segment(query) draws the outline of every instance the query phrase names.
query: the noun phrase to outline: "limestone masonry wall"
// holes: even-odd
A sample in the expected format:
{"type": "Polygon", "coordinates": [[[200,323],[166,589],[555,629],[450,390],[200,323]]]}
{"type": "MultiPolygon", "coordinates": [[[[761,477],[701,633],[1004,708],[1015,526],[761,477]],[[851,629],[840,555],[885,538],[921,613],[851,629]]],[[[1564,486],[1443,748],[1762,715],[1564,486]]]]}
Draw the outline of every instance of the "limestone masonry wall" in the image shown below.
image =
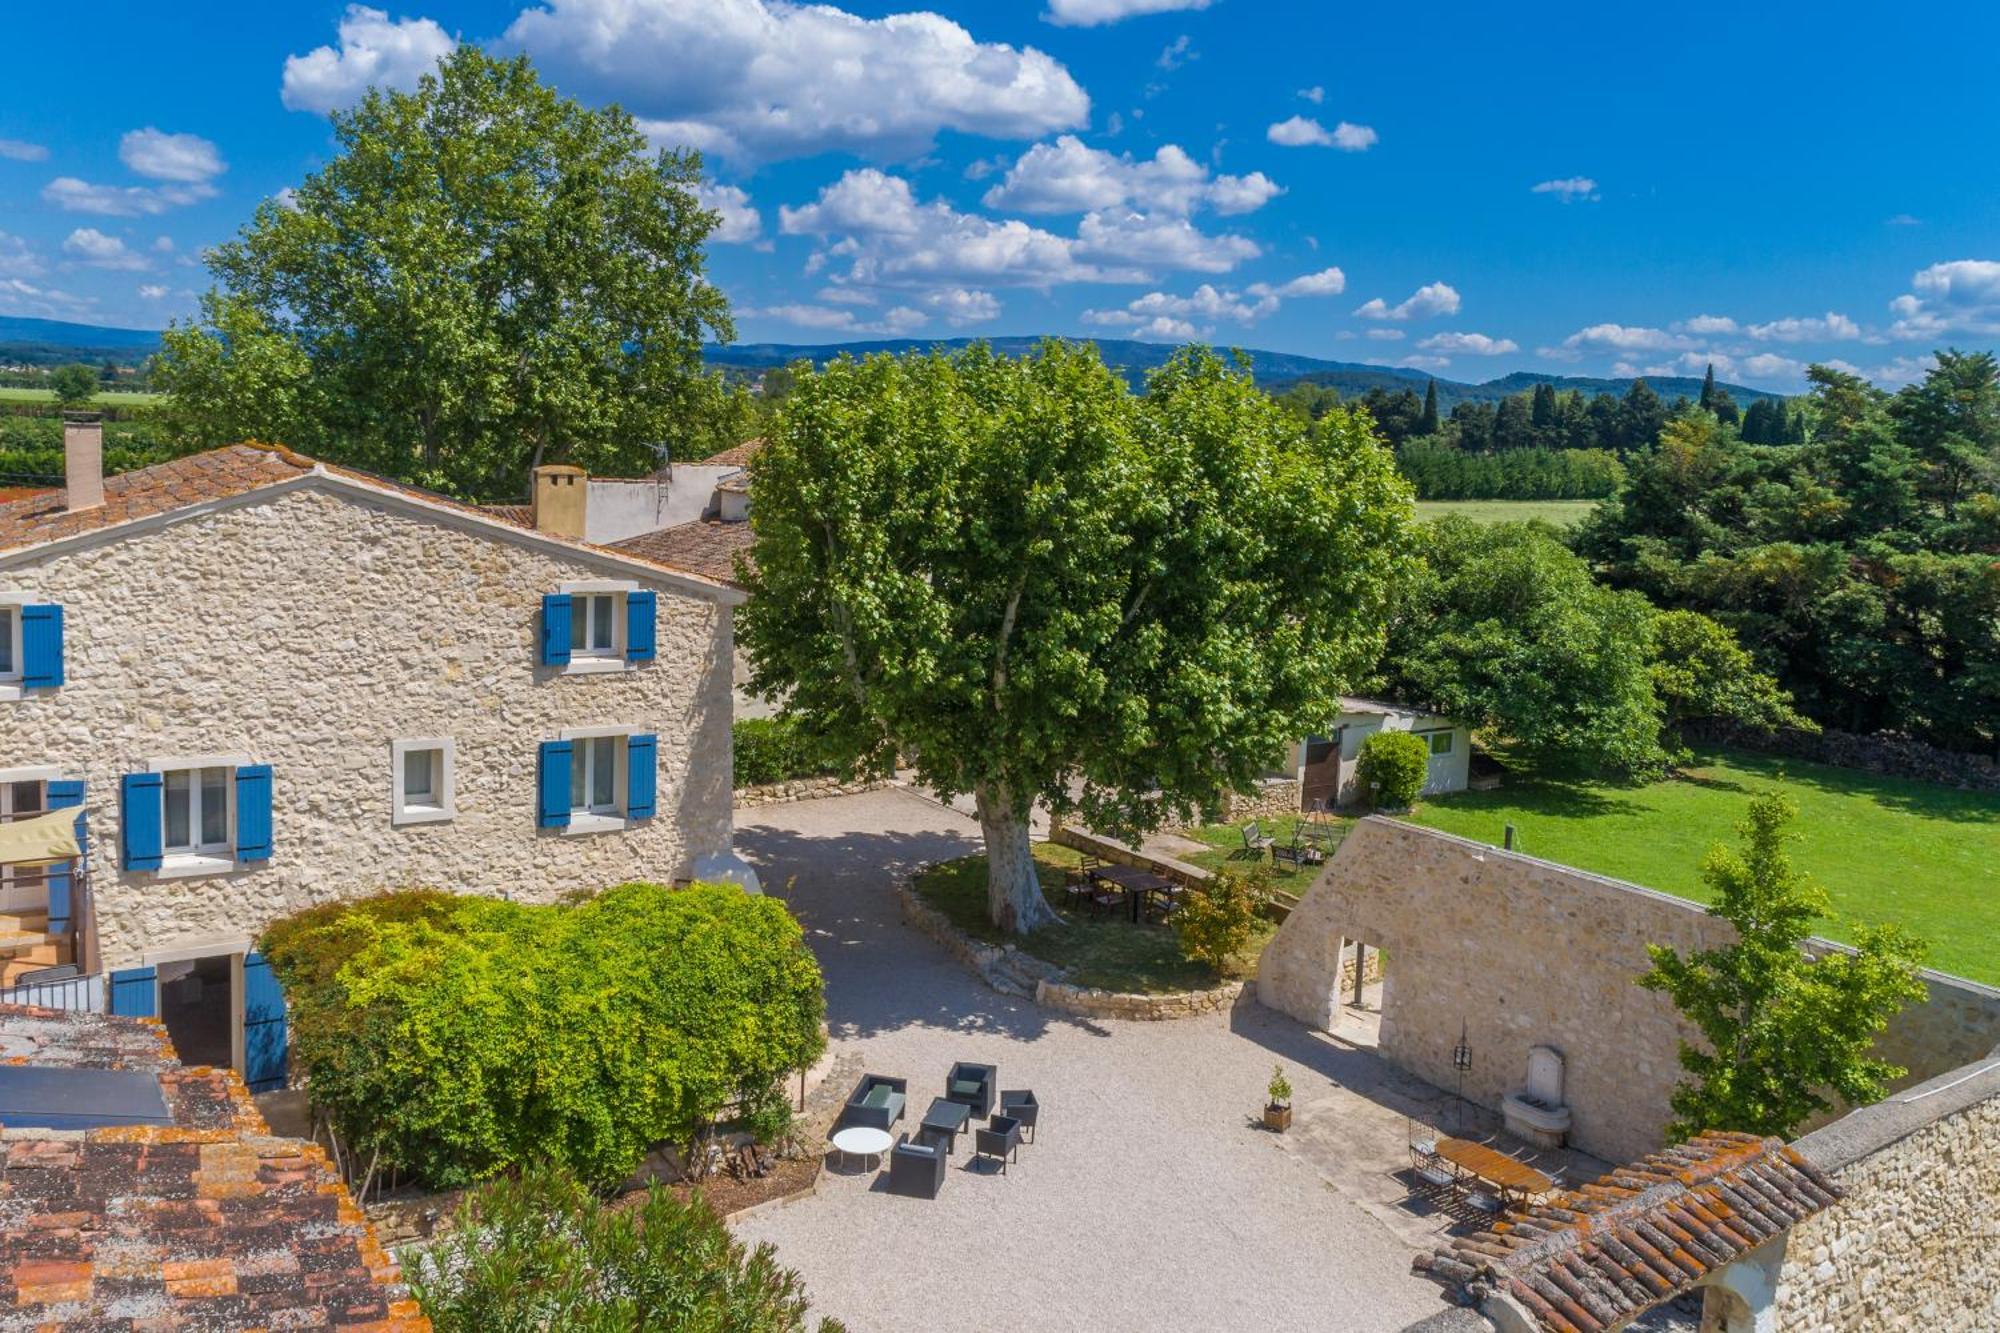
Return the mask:
{"type": "Polygon", "coordinates": [[[304,489],[0,572],[0,589],[27,591],[65,606],[67,682],[62,689],[0,706],[0,768],[49,764],[86,783],[101,961],[112,968],[138,963],[144,952],[250,935],[279,914],[334,897],[415,884],[539,901],[636,877],[667,879],[731,841],[730,609],[675,583],[482,535],[402,510],[304,489]],[[119,778],[160,758],[234,754],[274,766],[274,859],[230,874],[179,880],[117,870],[119,778]],[[536,828],[537,744],[569,728],[628,726],[658,734],[659,816],[621,831],[574,835],[536,828]],[[630,670],[576,676],[536,665],[540,599],[564,581],[631,578],[658,593],[657,659],[630,670]],[[391,826],[392,739],[453,738],[457,817],[445,822],[391,826]]]}
{"type": "MultiPolygon", "coordinates": [[[[1644,945],[1657,942],[1683,951],[1725,943],[1730,928],[1699,906],[1649,890],[1377,816],[1358,823],[1266,950],[1259,971],[1259,1001],[1324,1029],[1340,1020],[1332,990],[1342,939],[1356,939],[1387,952],[1379,1046],[1389,1059],[1439,1087],[1457,1086],[1451,1054],[1463,1031],[1473,1056],[1464,1091],[1473,1102],[1497,1109],[1502,1097],[1524,1085],[1528,1050],[1541,1043],[1562,1051],[1575,1145],[1610,1161],[1632,1160],[1660,1146],[1681,1038],[1695,1036],[1666,998],[1633,984],[1649,964],[1644,945]]],[[[2000,1042],[2000,991],[1938,974],[1926,974],[1931,1001],[1905,1011],[1884,1035],[1878,1048],[1918,1081],[1978,1059],[2000,1042]]]]}

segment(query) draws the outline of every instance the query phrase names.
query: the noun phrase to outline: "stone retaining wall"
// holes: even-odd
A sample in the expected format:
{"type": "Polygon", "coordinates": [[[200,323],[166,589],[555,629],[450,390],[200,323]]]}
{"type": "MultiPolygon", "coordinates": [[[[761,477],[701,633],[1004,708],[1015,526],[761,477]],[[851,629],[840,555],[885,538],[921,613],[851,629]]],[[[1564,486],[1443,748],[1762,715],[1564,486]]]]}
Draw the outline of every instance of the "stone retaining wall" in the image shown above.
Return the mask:
{"type": "Polygon", "coordinates": [[[851,780],[838,777],[813,777],[735,789],[733,796],[733,807],[741,809],[868,793],[895,785],[892,779],[851,780]]]}
{"type": "Polygon", "coordinates": [[[1211,877],[1211,871],[1169,856],[1144,852],[1102,835],[1063,825],[1056,825],[1051,828],[1050,841],[1108,862],[1153,871],[1189,887],[1205,885],[1211,877]]]}
{"type": "Polygon", "coordinates": [[[1688,728],[1689,739],[1717,743],[1851,769],[1941,784],[1971,790],[2000,791],[2000,763],[1986,755],[1944,750],[1906,736],[1891,734],[1863,735],[1828,729],[1815,734],[1786,728],[1767,735],[1716,725],[1698,725],[1688,728]]]}

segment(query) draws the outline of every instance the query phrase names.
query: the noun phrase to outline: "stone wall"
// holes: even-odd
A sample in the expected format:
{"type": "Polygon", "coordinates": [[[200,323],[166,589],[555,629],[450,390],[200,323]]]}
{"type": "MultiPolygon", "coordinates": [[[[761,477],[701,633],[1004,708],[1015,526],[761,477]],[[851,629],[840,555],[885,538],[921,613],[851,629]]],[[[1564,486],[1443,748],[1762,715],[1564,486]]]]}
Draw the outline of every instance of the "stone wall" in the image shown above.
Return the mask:
{"type": "Polygon", "coordinates": [[[1874,1333],[1878,1330],[1920,1330],[1924,1333],[1973,1333],[2000,1328],[2000,1050],[1970,1069],[1955,1070],[1807,1135],[1795,1146],[1841,1184],[1846,1195],[1839,1204],[1793,1228],[1780,1271],[1775,1303],[1778,1329],[1817,1333],[1874,1333]]]}
{"type": "Polygon", "coordinates": [[[835,777],[814,777],[740,788],[733,793],[733,804],[738,808],[751,808],[868,793],[894,785],[893,779],[873,779],[857,781],[835,777]]]}
{"type": "Polygon", "coordinates": [[[1826,729],[1816,734],[1787,728],[1768,734],[1717,725],[1697,725],[1689,728],[1689,737],[1824,764],[1974,790],[2000,791],[2000,762],[1987,755],[1944,750],[1906,736],[1889,733],[1866,735],[1826,729]]]}
{"type": "Polygon", "coordinates": [[[61,689],[0,706],[0,768],[49,764],[86,781],[100,959],[108,969],[135,964],[149,951],[240,941],[283,913],[334,897],[418,884],[543,902],[572,889],[683,875],[693,858],[728,848],[731,835],[730,608],[664,575],[650,580],[631,566],[476,533],[431,516],[305,488],[191,517],[167,527],[0,569],[0,589],[21,589],[65,606],[67,684],[61,689]],[[236,754],[274,767],[274,858],[228,874],[178,879],[118,871],[119,779],[161,758],[236,754]],[[536,828],[537,745],[567,728],[626,726],[658,735],[658,817],[621,830],[587,834],[536,828]],[[574,675],[536,665],[540,598],[566,581],[630,578],[658,593],[657,660],[628,669],[574,675]],[[455,742],[455,819],[391,826],[392,739],[448,736],[455,742]]]}
{"type": "MultiPolygon", "coordinates": [[[[1729,927],[1699,906],[1642,888],[1392,820],[1374,817],[1359,822],[1265,951],[1257,984],[1260,1001],[1323,1029],[1341,1021],[1333,990],[1341,941],[1356,939],[1387,952],[1379,1046],[1387,1058],[1441,1088],[1457,1086],[1451,1053],[1463,1030],[1473,1055],[1464,1093],[1475,1102],[1497,1110],[1501,1098],[1524,1084],[1529,1047],[1544,1043],[1563,1053],[1574,1144],[1607,1160],[1632,1160],[1660,1146],[1681,1039],[1695,1036],[1666,998],[1633,984],[1649,964],[1644,945],[1657,942],[1683,951],[1726,943],[1729,927]]],[[[1910,1067],[1913,1083],[1978,1058],[2000,1041],[2000,990],[1927,972],[1930,1001],[1902,1013],[1878,1046],[1888,1058],[1910,1067]]]]}

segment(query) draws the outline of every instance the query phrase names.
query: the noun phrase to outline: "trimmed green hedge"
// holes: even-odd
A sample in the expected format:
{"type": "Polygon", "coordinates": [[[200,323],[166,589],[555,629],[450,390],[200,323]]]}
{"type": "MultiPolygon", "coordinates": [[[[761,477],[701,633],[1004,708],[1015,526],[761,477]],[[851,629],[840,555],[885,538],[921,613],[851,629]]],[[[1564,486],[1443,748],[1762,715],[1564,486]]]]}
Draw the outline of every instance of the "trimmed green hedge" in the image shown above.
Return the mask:
{"type": "Polygon", "coordinates": [[[808,732],[796,718],[739,719],[733,726],[734,764],[734,786],[738,789],[814,777],[839,775],[843,770],[839,765],[829,762],[815,751],[808,732]]]}
{"type": "Polygon", "coordinates": [[[1362,786],[1370,791],[1374,805],[1386,809],[1406,809],[1414,803],[1428,775],[1429,747],[1426,741],[1406,731],[1379,731],[1363,740],[1357,763],[1357,779],[1362,786]]]}
{"type": "Polygon", "coordinates": [[[294,1050],[307,1073],[312,1101],[328,1112],[351,1151],[438,1187],[468,1184],[535,1160],[553,1159],[595,1184],[621,1180],[662,1140],[686,1144],[725,1107],[812,1063],[822,1051],[823,982],[798,925],[778,901],[719,884],[678,890],[634,882],[567,906],[534,906],[419,889],[309,909],[272,925],[260,944],[286,991],[294,1050]]]}

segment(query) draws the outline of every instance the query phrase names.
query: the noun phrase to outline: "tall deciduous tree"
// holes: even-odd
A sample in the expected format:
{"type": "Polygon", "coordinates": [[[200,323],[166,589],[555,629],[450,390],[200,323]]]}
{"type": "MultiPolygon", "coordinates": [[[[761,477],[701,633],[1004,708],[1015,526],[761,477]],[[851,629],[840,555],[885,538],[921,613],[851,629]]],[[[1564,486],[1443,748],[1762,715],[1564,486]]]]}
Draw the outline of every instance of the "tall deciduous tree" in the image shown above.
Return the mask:
{"type": "Polygon", "coordinates": [[[169,331],[157,373],[180,431],[203,444],[256,436],[471,497],[520,494],[530,465],[558,458],[602,471],[634,471],[657,465],[655,443],[684,458],[733,433],[730,413],[748,411],[701,369],[702,340],[732,336],[725,297],[703,277],[702,244],[719,222],[695,197],[702,166],[692,151],[656,152],[622,109],[589,109],[543,85],[525,59],[501,61],[462,45],[410,94],[379,91],[331,119],[337,153],[284,200],[266,200],[236,238],[210,253],[216,281],[195,324],[169,331]]]}
{"type": "Polygon", "coordinates": [[[57,368],[49,374],[49,384],[60,405],[66,408],[80,407],[89,402],[100,389],[98,373],[88,365],[77,363],[57,368]]]}
{"type": "Polygon", "coordinates": [[[1243,788],[1301,734],[1332,722],[1340,694],[1378,655],[1391,584],[1409,568],[1410,493],[1362,415],[1336,407],[1310,427],[1205,350],[1183,350],[1136,395],[1089,350],[1052,342],[1027,359],[1005,359],[980,346],[955,355],[839,361],[799,376],[754,465],[755,570],[739,625],[758,691],[784,698],[840,756],[882,771],[903,758],[933,790],[974,797],[987,849],[989,908],[1000,927],[1023,933],[1051,920],[1030,857],[1028,818],[1034,802],[1122,831],[1212,810],[1228,790],[1243,788]]]}
{"type": "Polygon", "coordinates": [[[1769,793],[1754,799],[1741,832],[1743,850],[1715,846],[1700,869],[1714,900],[1709,913],[1731,923],[1738,938],[1726,946],[1682,955],[1667,946],[1648,946],[1653,965],[1638,984],[1667,995],[1700,1033],[1704,1044],[1682,1043],[1679,1057],[1686,1075],[1672,1093],[1669,1133],[1678,1140],[1716,1129],[1790,1138],[1809,1118],[1833,1108],[1832,1097],[1854,1106],[1879,1100],[1888,1082],[1906,1071],[1870,1054],[1875,1038],[1900,1009],[1926,993],[1915,972],[1925,946],[1892,925],[1857,927],[1857,950],[1813,956],[1804,948],[1813,926],[1829,911],[1825,892],[1794,866],[1786,849],[1797,808],[1781,794],[1769,793]]]}

